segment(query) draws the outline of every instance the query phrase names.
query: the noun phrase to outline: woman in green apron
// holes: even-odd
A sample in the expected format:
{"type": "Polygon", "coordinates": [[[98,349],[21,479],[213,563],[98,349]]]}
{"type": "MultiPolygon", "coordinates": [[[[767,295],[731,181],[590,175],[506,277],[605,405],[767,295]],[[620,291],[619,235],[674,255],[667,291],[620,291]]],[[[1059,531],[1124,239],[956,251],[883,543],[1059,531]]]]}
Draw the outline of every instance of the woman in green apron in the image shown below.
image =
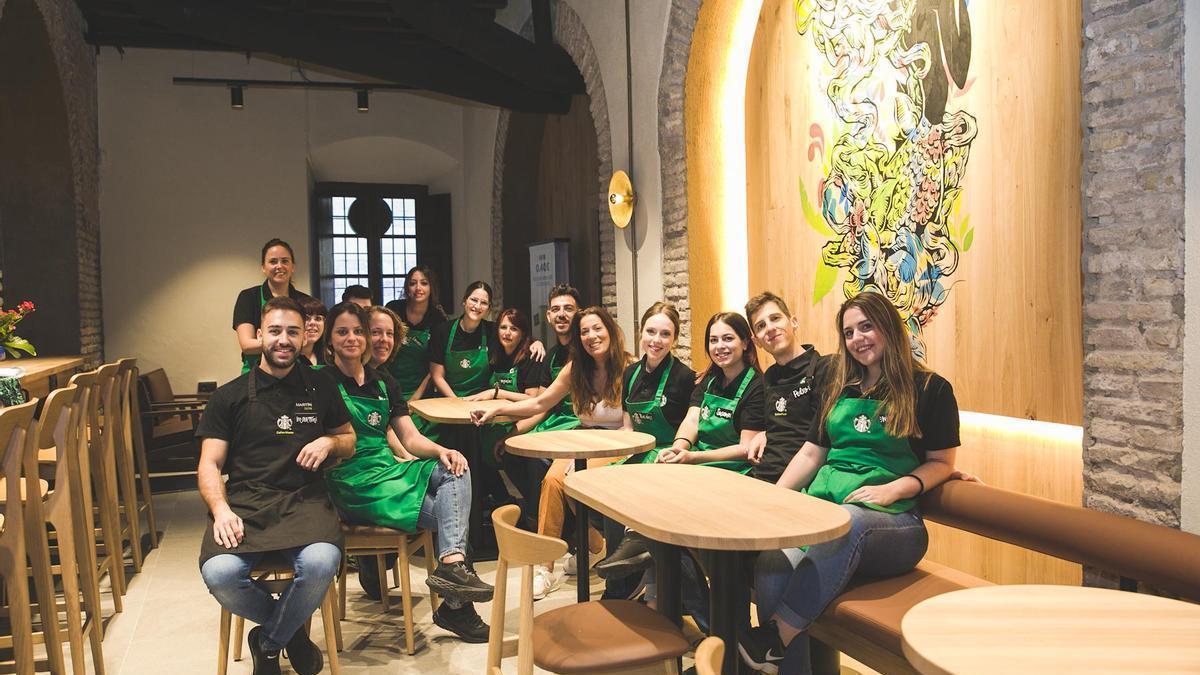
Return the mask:
{"type": "Polygon", "coordinates": [[[243,290],[238,294],[233,313],[233,324],[242,357],[242,373],[248,372],[260,359],[262,348],[256,332],[260,322],[262,308],[269,298],[287,295],[301,303],[310,296],[295,289],[291,282],[295,264],[294,252],[288,243],[276,238],[268,241],[261,249],[262,271],[266,279],[263,283],[243,290]]]}
{"type": "Polygon", "coordinates": [[[672,353],[676,343],[680,322],[678,312],[672,304],[659,300],[642,315],[640,345],[644,357],[626,368],[623,378],[625,428],[654,435],[657,447],[649,451],[630,457],[620,463],[654,463],[660,450],[670,447],[689,407],[689,399],[695,383],[695,373],[691,368],[676,359],[672,353]]]}
{"type": "Polygon", "coordinates": [[[752,466],[746,458],[747,447],[755,434],[765,429],[762,381],[748,323],[742,315],[734,312],[721,312],[710,318],[705,331],[706,352],[711,365],[694,390],[688,414],[677,430],[672,445],[658,453],[657,462],[698,464],[748,473],[752,466]]]}
{"type": "Polygon", "coordinates": [[[810,673],[807,628],[856,575],[884,577],[907,573],[923,558],[929,540],[917,504],[919,495],[952,477],[956,450],[960,443],[957,401],[949,383],[914,358],[908,333],[897,311],[883,295],[868,291],[844,302],[835,323],[841,335],[839,352],[830,368],[818,424],[813,425],[807,442],[791,461],[777,484],[843,505],[852,518],[848,535],[831,543],[761,554],[755,570],[760,626],[739,639],[739,650],[746,663],[792,673],[810,673]]]}
{"type": "MultiPolygon", "coordinates": [[[[532,342],[530,322],[523,312],[514,308],[507,308],[501,313],[497,321],[499,342],[502,348],[491,353],[491,388],[465,398],[472,401],[483,400],[496,400],[519,401],[536,396],[540,388],[538,383],[542,367],[526,351],[532,342]]],[[[502,440],[515,432],[515,423],[495,423],[482,428],[483,459],[493,468],[498,468],[502,440]]]]}
{"type": "Polygon", "coordinates": [[[325,321],[328,309],[320,299],[310,297],[301,303],[301,307],[304,312],[305,340],[297,361],[310,367],[320,369],[325,363],[325,321]]]}
{"type": "MultiPolygon", "coordinates": [[[[411,532],[421,528],[434,531],[439,565],[426,582],[432,590],[447,598],[447,609],[435,612],[433,621],[471,642],[487,640],[487,628],[469,603],[492,599],[492,587],[479,579],[465,561],[471,489],[466,460],[460,453],[427,440],[414,426],[398,386],[390,376],[363,364],[371,355],[368,311],[346,301],[331,309],[329,339],[333,367],[322,371],[334,380],[351,416],[357,438],[354,455],[326,473],[331,499],[346,519],[411,532]]],[[[373,569],[374,565],[360,565],[360,570],[373,569]]]]}
{"type": "Polygon", "coordinates": [[[439,301],[436,278],[432,270],[425,265],[417,265],[408,270],[405,279],[404,298],[388,302],[386,307],[397,315],[407,329],[402,337],[397,337],[398,347],[393,359],[388,363],[387,370],[397,381],[408,400],[420,399],[426,395],[429,385],[429,344],[432,330],[445,323],[447,319],[439,301]]]}

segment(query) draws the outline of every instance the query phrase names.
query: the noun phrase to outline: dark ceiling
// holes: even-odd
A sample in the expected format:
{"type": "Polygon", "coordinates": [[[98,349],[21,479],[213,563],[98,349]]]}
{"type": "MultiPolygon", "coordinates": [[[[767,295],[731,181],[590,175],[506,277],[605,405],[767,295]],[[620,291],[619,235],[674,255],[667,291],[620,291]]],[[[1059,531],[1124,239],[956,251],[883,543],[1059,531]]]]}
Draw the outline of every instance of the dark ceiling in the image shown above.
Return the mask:
{"type": "Polygon", "coordinates": [[[496,12],[508,6],[508,0],[77,0],[88,24],[87,41],[97,46],[229,51],[269,54],[396,84],[520,111],[566,113],[572,95],[586,92],[583,80],[569,56],[550,37],[550,0],[530,0],[536,36],[532,42],[494,22],[496,12]]]}

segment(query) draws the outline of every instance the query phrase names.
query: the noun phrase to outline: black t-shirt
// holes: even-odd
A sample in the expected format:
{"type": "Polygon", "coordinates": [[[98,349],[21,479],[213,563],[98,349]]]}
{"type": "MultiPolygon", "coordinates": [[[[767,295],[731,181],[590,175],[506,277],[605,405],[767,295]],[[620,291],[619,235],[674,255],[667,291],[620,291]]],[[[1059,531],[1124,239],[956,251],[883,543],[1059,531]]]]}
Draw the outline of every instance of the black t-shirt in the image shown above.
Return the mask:
{"type": "MultiPolygon", "coordinates": [[[[744,430],[759,431],[765,430],[765,422],[763,416],[763,384],[761,374],[755,372],[737,404],[734,415],[734,426],[739,433],[744,430]]],[[[719,372],[709,390],[710,377],[706,376],[694,388],[691,396],[690,407],[702,407],[705,393],[709,392],[730,399],[735,397],[744,376],[744,371],[727,384],[722,383],[723,377],[719,372]]]]}
{"type": "Polygon", "coordinates": [[[652,372],[646,370],[646,357],[632,364],[625,369],[622,380],[623,401],[641,402],[652,400],[670,363],[670,374],[663,392],[667,400],[665,404],[660,407],[667,422],[673,427],[678,428],[686,415],[695,383],[695,372],[672,355],[668,355],[666,359],[652,372]],[[641,369],[636,380],[631,383],[634,373],[640,365],[641,369]]]}
{"type": "MultiPolygon", "coordinates": [[[[544,377],[545,361],[539,363],[527,354],[525,358],[517,365],[517,386],[519,391],[523,393],[528,389],[540,387],[544,377]]],[[[512,358],[501,350],[496,362],[492,367],[493,373],[498,373],[509,370],[513,367],[512,358]]]]}
{"type": "MultiPolygon", "coordinates": [[[[261,299],[269,300],[273,297],[268,284],[265,280],[262,285],[252,287],[242,290],[238,295],[233,312],[232,327],[236,330],[240,324],[250,324],[256,327],[261,324],[261,299]]],[[[311,296],[297,290],[293,285],[289,284],[288,296],[297,301],[302,302],[311,296]]]]}
{"type": "Polygon", "coordinates": [[[402,299],[398,299],[387,303],[386,308],[394,311],[405,325],[415,330],[431,330],[442,324],[447,322],[447,318],[443,311],[437,307],[428,307],[422,319],[418,324],[413,324],[409,323],[406,313],[406,300],[402,299]]]}
{"type": "Polygon", "coordinates": [[[538,384],[542,387],[548,387],[552,383],[555,374],[552,371],[552,366],[556,368],[560,371],[570,360],[570,349],[569,345],[562,345],[556,341],[553,346],[547,352],[544,361],[544,366],[541,373],[541,379],[538,384]]]}
{"type": "MultiPolygon", "coordinates": [[[[311,393],[322,428],[317,436],[350,422],[350,415],[337,390],[328,379],[298,364],[283,379],[277,379],[259,368],[255,368],[218,388],[209,399],[196,431],[196,437],[221,439],[230,443],[229,453],[235,453],[240,446],[258,443],[276,435],[276,425],[255,425],[248,417],[248,376],[257,376],[256,388],[259,396],[278,388],[286,395],[299,399],[308,397],[306,384],[313,388],[311,393]],[[302,376],[301,369],[308,370],[302,376]]],[[[226,461],[225,469],[238,464],[226,461]]],[[[230,470],[231,482],[235,477],[230,470]]]]}
{"type": "Polygon", "coordinates": [[[764,395],[764,420],[767,432],[766,447],[761,461],[754,469],[755,476],[773,482],[778,478],[808,437],[812,422],[819,415],[823,390],[821,382],[831,357],[821,355],[810,345],[804,345],[804,351],[790,362],[773,364],[763,373],[764,395]]]}
{"type": "MultiPolygon", "coordinates": [[[[488,320],[483,320],[475,331],[468,333],[459,326],[455,334],[451,351],[465,351],[479,348],[481,344],[481,336],[486,334],[488,348],[489,360],[497,359],[504,353],[499,341],[497,324],[488,320]]],[[[448,320],[434,327],[430,336],[429,349],[429,358],[432,363],[444,364],[450,332],[456,324],[456,320],[448,320]]]]}
{"type": "Polygon", "coordinates": [[[361,386],[351,377],[344,374],[336,366],[330,366],[317,371],[322,376],[329,378],[334,385],[343,385],[348,396],[365,398],[380,399],[384,396],[377,382],[382,381],[386,389],[389,405],[389,417],[394,418],[409,415],[410,411],[399,385],[389,373],[377,370],[369,366],[364,367],[365,374],[364,381],[361,386]]]}
{"type": "MultiPolygon", "coordinates": [[[[926,453],[953,448],[961,445],[959,431],[959,412],[956,398],[949,382],[936,373],[916,372],[913,377],[918,394],[916,410],[918,425],[922,433],[922,438],[908,438],[910,445],[919,462],[926,462],[926,453]]],[[[808,440],[824,448],[831,447],[825,424],[814,424],[810,431],[808,440]]],[[[843,397],[864,398],[857,385],[848,385],[843,391],[843,397]]]]}

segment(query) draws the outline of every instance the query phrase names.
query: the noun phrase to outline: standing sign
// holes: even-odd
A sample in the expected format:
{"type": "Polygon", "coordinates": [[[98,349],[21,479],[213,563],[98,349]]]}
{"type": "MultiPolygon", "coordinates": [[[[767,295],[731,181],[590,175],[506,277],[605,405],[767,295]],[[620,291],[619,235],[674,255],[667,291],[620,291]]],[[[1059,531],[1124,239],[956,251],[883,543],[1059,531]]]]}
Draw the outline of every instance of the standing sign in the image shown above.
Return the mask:
{"type": "Polygon", "coordinates": [[[558,283],[569,283],[569,239],[555,239],[529,244],[531,317],[533,338],[542,340],[546,344],[551,344],[555,338],[545,318],[549,291],[558,283]]]}

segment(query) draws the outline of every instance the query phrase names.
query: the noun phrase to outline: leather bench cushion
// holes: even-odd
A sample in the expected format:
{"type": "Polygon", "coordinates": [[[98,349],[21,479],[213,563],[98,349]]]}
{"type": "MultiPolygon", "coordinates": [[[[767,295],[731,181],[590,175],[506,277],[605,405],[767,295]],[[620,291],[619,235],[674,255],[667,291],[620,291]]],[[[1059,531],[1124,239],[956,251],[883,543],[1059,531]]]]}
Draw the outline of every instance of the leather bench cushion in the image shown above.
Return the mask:
{"type": "Polygon", "coordinates": [[[595,672],[644,665],[680,656],[688,650],[689,644],[678,627],[657,612],[635,602],[620,600],[603,600],[569,605],[546,612],[535,617],[532,635],[534,662],[538,667],[557,673],[595,672]]]}
{"type": "Polygon", "coordinates": [[[192,423],[190,418],[168,417],[163,417],[161,421],[154,425],[152,433],[155,440],[160,440],[165,439],[174,435],[181,435],[181,440],[188,440],[194,433],[192,423]]]}
{"type": "Polygon", "coordinates": [[[818,620],[822,623],[831,624],[858,634],[870,641],[896,654],[902,654],[901,620],[910,608],[927,598],[965,588],[992,585],[986,581],[946,566],[924,559],[913,571],[901,576],[879,579],[869,579],[854,583],[828,607],[818,620]]]}

